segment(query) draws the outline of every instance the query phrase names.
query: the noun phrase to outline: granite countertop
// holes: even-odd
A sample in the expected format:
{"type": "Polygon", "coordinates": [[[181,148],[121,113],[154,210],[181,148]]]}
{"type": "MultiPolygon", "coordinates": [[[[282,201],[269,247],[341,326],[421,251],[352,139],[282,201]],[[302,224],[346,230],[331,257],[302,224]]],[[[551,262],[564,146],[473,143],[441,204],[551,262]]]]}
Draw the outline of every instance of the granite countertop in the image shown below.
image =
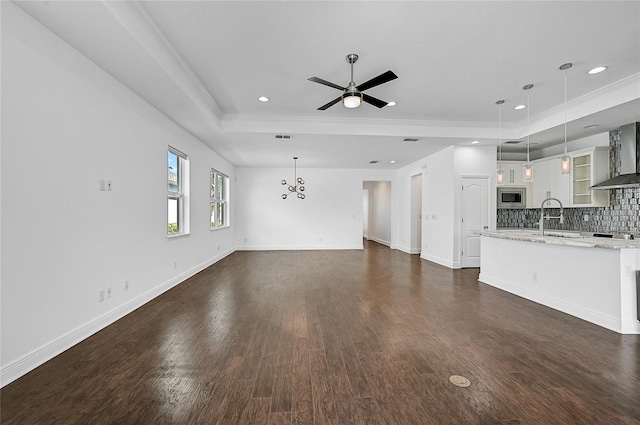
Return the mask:
{"type": "Polygon", "coordinates": [[[568,246],[579,247],[614,249],[640,249],[640,240],[628,240],[581,236],[580,232],[574,231],[545,230],[545,236],[540,236],[538,230],[526,229],[506,229],[494,231],[485,231],[479,232],[480,235],[489,237],[512,240],[568,246]]]}

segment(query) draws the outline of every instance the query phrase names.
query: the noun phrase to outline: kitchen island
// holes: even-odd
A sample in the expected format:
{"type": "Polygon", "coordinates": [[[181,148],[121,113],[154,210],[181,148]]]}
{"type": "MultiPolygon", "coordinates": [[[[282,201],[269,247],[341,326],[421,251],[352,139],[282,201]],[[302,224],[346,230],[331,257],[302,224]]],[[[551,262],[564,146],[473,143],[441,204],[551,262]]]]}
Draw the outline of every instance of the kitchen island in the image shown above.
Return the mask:
{"type": "Polygon", "coordinates": [[[622,334],[640,334],[640,322],[637,317],[636,284],[636,271],[640,269],[640,241],[583,237],[579,233],[550,231],[550,235],[542,236],[532,230],[481,231],[481,261],[479,281],[530,300],[566,313],[622,334]]]}

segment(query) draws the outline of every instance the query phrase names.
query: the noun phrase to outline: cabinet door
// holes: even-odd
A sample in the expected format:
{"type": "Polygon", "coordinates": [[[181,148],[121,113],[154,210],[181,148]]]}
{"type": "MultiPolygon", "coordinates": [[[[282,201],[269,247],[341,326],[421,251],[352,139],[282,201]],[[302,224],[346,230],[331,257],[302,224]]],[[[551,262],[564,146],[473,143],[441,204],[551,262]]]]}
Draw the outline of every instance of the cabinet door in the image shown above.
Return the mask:
{"type": "Polygon", "coordinates": [[[542,201],[551,196],[551,183],[549,173],[549,161],[541,161],[533,163],[533,208],[540,208],[542,201]]]}
{"type": "MultiPolygon", "coordinates": [[[[555,158],[549,161],[549,169],[548,171],[550,176],[551,182],[550,192],[552,197],[559,199],[564,207],[571,205],[571,174],[561,174],[561,158],[555,158]]],[[[553,202],[552,206],[557,204],[553,202]]]]}
{"type": "Polygon", "coordinates": [[[515,186],[524,186],[525,184],[523,177],[523,163],[515,163],[511,165],[512,173],[512,180],[511,184],[515,186]]]}

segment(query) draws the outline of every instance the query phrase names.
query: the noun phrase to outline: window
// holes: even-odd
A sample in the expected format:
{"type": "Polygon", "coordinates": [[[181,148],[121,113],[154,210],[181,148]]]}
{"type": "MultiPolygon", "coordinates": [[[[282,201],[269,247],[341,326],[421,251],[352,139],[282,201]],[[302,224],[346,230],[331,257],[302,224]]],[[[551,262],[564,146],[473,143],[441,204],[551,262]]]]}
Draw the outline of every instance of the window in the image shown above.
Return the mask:
{"type": "Polygon", "coordinates": [[[228,176],[225,175],[214,169],[211,169],[210,178],[210,184],[211,228],[212,229],[229,226],[228,219],[228,176]]]}
{"type": "Polygon", "coordinates": [[[188,223],[188,160],[187,155],[169,146],[168,153],[168,211],[167,216],[168,220],[167,235],[187,234],[189,230],[188,223]]]}

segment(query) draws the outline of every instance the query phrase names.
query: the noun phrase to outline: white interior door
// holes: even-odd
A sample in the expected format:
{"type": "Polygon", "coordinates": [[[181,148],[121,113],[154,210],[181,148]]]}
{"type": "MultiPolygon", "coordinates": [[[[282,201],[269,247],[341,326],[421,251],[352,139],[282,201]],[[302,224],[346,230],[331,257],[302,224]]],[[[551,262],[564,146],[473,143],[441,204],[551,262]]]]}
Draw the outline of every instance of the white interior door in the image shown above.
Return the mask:
{"type": "Polygon", "coordinates": [[[489,223],[489,195],[488,191],[489,185],[489,181],[488,177],[463,177],[462,192],[461,247],[461,267],[480,267],[480,236],[476,233],[488,229],[489,223]]]}

